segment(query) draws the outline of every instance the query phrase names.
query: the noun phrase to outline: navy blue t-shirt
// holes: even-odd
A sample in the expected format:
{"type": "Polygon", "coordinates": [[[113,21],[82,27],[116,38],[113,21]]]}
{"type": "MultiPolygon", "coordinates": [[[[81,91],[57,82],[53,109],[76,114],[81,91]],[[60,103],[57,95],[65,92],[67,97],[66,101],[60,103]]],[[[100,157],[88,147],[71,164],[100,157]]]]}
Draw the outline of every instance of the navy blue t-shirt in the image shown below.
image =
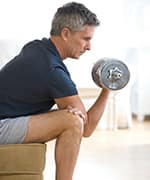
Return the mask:
{"type": "Polygon", "coordinates": [[[58,52],[56,48],[50,39],[43,38],[42,40],[35,40],[27,44],[22,48],[21,52],[4,66],[0,71],[0,119],[11,117],[15,117],[40,113],[50,110],[55,103],[53,98],[58,98],[75,95],[77,94],[77,90],[75,85],[71,78],[69,73],[58,52]]]}

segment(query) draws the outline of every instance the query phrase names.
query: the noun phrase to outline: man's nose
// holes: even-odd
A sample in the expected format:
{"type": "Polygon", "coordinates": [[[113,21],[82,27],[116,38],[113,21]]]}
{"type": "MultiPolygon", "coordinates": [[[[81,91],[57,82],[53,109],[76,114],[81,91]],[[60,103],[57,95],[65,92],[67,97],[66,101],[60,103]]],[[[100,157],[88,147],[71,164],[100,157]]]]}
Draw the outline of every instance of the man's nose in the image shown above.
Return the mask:
{"type": "Polygon", "coordinates": [[[86,50],[91,50],[91,43],[89,43],[91,42],[87,43],[86,48],[86,50]]]}

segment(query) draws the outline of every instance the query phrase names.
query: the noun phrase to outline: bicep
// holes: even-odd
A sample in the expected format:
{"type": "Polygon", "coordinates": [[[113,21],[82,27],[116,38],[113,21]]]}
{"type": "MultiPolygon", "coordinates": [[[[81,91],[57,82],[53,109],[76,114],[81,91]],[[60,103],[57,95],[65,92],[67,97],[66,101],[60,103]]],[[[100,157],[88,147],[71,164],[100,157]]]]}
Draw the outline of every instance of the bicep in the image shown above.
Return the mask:
{"type": "Polygon", "coordinates": [[[76,87],[76,86],[69,75],[64,71],[60,68],[54,68],[49,72],[50,78],[51,76],[50,80],[51,80],[48,85],[49,93],[50,91],[51,98],[53,98],[59,109],[65,109],[69,106],[79,109],[85,116],[86,117],[87,117],[85,108],[83,103],[81,99],[78,95],[78,93],[76,87]]]}
{"type": "Polygon", "coordinates": [[[59,109],[65,109],[69,106],[71,106],[71,107],[79,109],[85,116],[86,118],[87,116],[86,110],[83,103],[81,99],[78,95],[72,95],[74,96],[69,96],[60,98],[56,98],[55,101],[59,109]]]}

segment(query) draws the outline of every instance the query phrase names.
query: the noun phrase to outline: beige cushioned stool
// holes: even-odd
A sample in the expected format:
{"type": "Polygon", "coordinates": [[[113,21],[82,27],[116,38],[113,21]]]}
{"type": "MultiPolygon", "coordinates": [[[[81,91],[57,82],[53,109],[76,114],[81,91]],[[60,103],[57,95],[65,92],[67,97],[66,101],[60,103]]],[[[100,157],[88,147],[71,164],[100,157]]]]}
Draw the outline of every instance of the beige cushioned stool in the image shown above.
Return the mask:
{"type": "Polygon", "coordinates": [[[46,148],[46,144],[43,144],[34,143],[30,144],[16,144],[0,145],[0,180],[43,180],[43,171],[45,166],[46,148]]]}

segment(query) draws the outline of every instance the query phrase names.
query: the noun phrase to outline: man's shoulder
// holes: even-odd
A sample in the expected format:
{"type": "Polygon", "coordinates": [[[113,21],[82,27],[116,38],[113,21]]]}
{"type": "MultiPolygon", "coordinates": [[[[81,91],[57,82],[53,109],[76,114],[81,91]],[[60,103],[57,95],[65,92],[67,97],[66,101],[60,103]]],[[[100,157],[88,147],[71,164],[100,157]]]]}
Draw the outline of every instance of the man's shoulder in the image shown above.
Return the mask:
{"type": "Polygon", "coordinates": [[[23,50],[30,49],[39,48],[37,47],[42,47],[42,41],[37,39],[30,41],[26,43],[23,47],[23,50]]]}
{"type": "Polygon", "coordinates": [[[50,40],[51,39],[43,38],[41,40],[37,39],[30,41],[23,46],[23,51],[29,51],[34,53],[35,52],[37,53],[35,54],[40,54],[44,53],[46,56],[46,54],[49,55],[53,55],[51,56],[55,55],[53,56],[58,57],[59,55],[57,51],[57,50],[53,44],[50,40]]]}

